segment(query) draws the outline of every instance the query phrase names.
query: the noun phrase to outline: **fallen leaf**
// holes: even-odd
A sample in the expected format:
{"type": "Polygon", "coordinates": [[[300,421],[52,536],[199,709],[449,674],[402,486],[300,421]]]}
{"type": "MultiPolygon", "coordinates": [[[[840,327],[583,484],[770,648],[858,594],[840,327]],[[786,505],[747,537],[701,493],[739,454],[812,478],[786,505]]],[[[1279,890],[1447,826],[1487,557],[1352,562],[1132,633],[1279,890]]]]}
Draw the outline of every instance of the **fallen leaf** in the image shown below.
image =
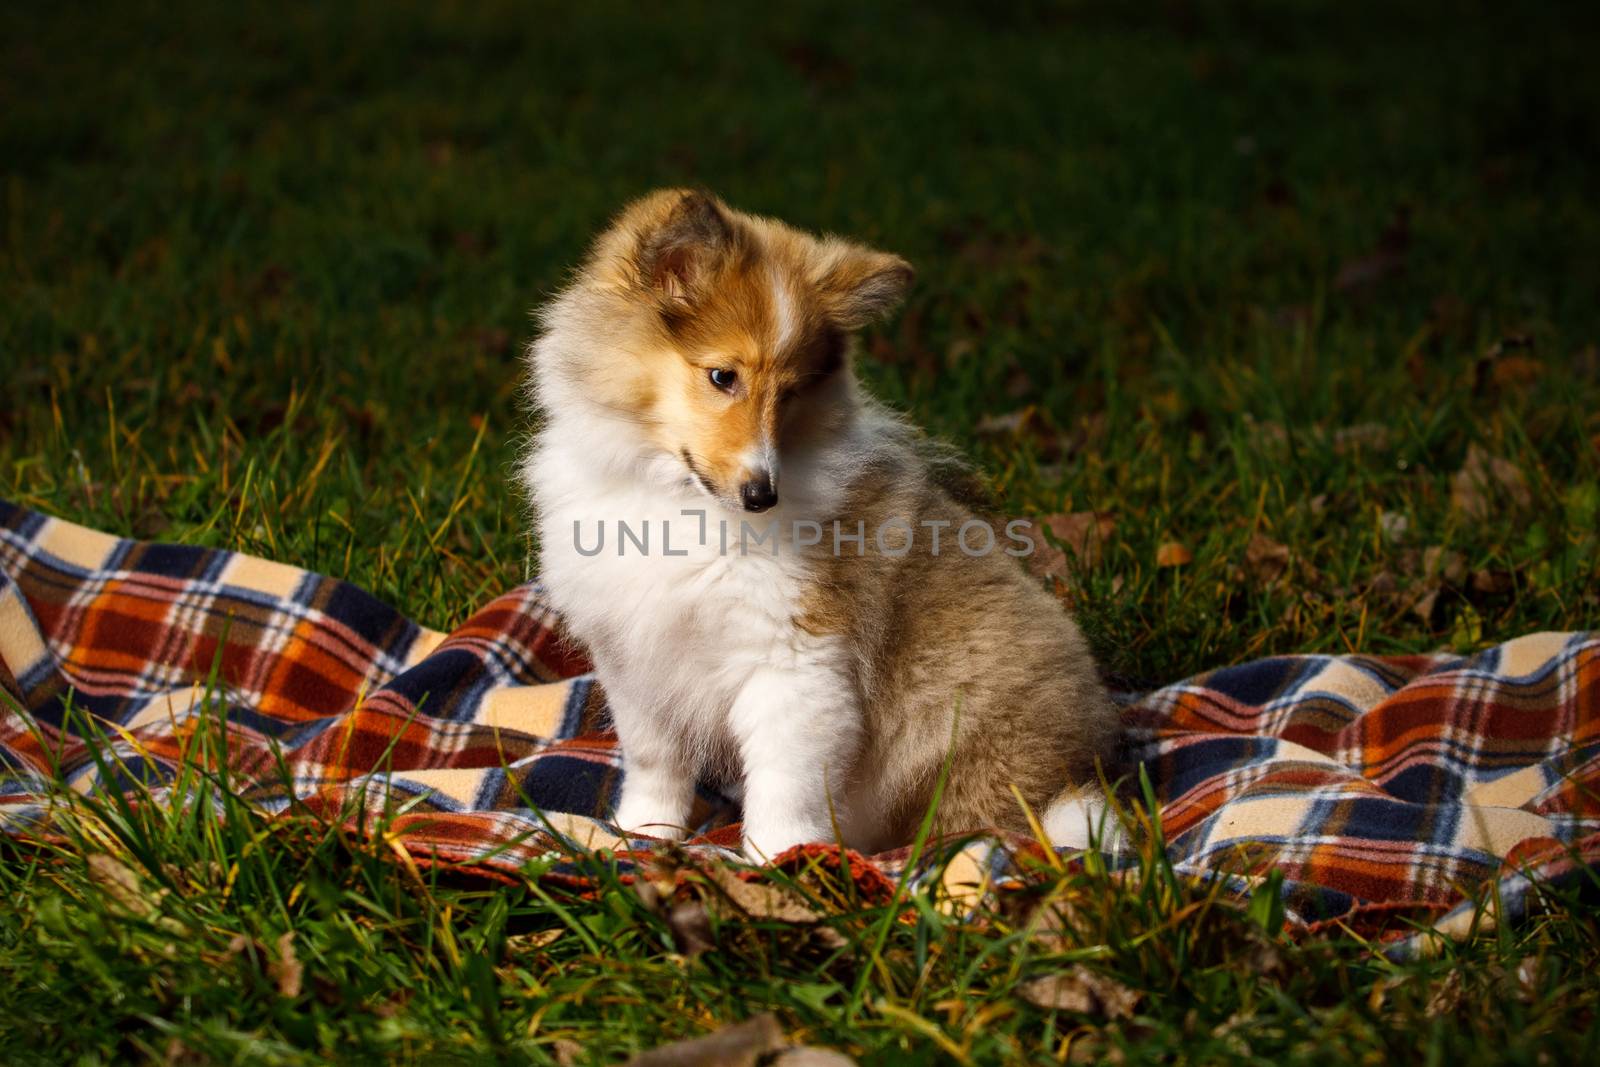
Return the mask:
{"type": "Polygon", "coordinates": [[[1375,451],[1385,451],[1392,445],[1392,434],[1389,428],[1383,424],[1369,422],[1342,428],[1334,431],[1332,443],[1335,453],[1344,454],[1358,450],[1375,451]]]}
{"type": "Polygon", "coordinates": [[[286,931],[276,942],[276,959],[268,964],[268,974],[276,981],[280,995],[287,998],[297,997],[302,990],[303,974],[303,966],[298,960],[293,946],[294,935],[293,931],[286,931]]]}
{"type": "Polygon", "coordinates": [[[1103,545],[1109,538],[1115,527],[1115,517],[1109,512],[1075,512],[1048,516],[1041,521],[1044,526],[1083,566],[1090,567],[1099,562],[1103,545]]]}
{"type": "MultiPolygon", "coordinates": [[[[410,996],[409,991],[401,990],[369,1005],[368,1010],[376,1017],[382,1019],[393,1018],[401,1013],[409,1002],[410,996]]],[[[563,1062],[558,1049],[556,1056],[558,1063],[563,1062]]]]}
{"type": "Polygon", "coordinates": [[[1367,587],[1367,593],[1383,596],[1387,596],[1397,591],[1399,584],[1397,579],[1393,573],[1387,570],[1380,570],[1369,579],[1367,587]]]}
{"type": "Polygon", "coordinates": [[[1018,995],[1030,1004],[1048,1010],[1064,1010],[1116,1019],[1130,1017],[1141,993],[1079,964],[1067,971],[1031,980],[1018,988],[1018,995]]]}
{"type": "Polygon", "coordinates": [[[89,874],[92,881],[103,890],[116,909],[124,913],[140,917],[148,917],[157,911],[164,891],[149,892],[136,871],[109,854],[97,853],[89,855],[87,862],[89,874]]]}
{"type": "Polygon", "coordinates": [[[1460,585],[1464,580],[1467,573],[1465,556],[1459,552],[1446,549],[1442,546],[1430,546],[1424,550],[1421,559],[1423,577],[1438,578],[1451,585],[1460,585]]]}
{"type": "Polygon", "coordinates": [[[1368,288],[1403,269],[1405,265],[1405,258],[1403,254],[1380,250],[1367,255],[1354,258],[1343,263],[1334,280],[1333,286],[1336,291],[1346,292],[1368,288]]]}
{"type": "Polygon", "coordinates": [[[1490,371],[1490,381],[1495,388],[1502,389],[1530,386],[1543,374],[1543,366],[1540,361],[1525,355],[1512,355],[1498,358],[1493,361],[1490,371]]]}
{"type": "Polygon", "coordinates": [[[775,1016],[765,1012],[744,1022],[723,1028],[706,1036],[672,1043],[642,1053],[627,1061],[629,1067],[753,1067],[783,1047],[783,1035],[775,1016]]]}
{"type": "Polygon", "coordinates": [[[975,343],[969,338],[958,338],[947,347],[945,355],[945,363],[947,367],[953,368],[961,362],[971,356],[976,349],[975,343]]]}
{"type": "Polygon", "coordinates": [[[1315,310],[1311,305],[1302,303],[1272,308],[1268,316],[1274,327],[1286,330],[1290,330],[1311,326],[1315,320],[1315,310]]]}
{"type": "Polygon", "coordinates": [[[1392,545],[1402,543],[1409,531],[1410,524],[1408,516],[1402,513],[1393,511],[1385,511],[1379,515],[1379,525],[1385,540],[1392,545]]]}
{"type": "Polygon", "coordinates": [[[1289,442],[1289,433],[1281,423],[1274,421],[1258,422],[1252,416],[1246,415],[1245,422],[1253,443],[1256,447],[1264,449],[1287,446],[1289,442]]]}
{"type": "Polygon", "coordinates": [[[846,941],[835,928],[822,922],[822,915],[816,911],[799,895],[787,887],[763,879],[749,880],[741,878],[735,869],[720,865],[714,865],[704,874],[719,890],[719,897],[708,898],[707,902],[719,916],[727,914],[726,908],[731,904],[735,917],[778,922],[809,929],[813,938],[825,948],[842,948],[846,941]]]}
{"type": "Polygon", "coordinates": [[[505,941],[505,949],[509,955],[518,955],[537,951],[549,946],[565,935],[566,931],[561,926],[548,929],[509,936],[505,941]]]}
{"type": "Polygon", "coordinates": [[[1426,1009],[1428,1015],[1432,1017],[1451,1015],[1458,1009],[1464,997],[1463,979],[1460,971],[1450,971],[1441,983],[1433,988],[1426,1009]]]}
{"type": "Polygon", "coordinates": [[[732,868],[721,865],[713,865],[704,873],[726,899],[738,908],[744,915],[757,919],[803,924],[819,922],[822,917],[794,892],[785,887],[763,879],[745,880],[732,868]]]}
{"type": "Polygon", "coordinates": [[[1454,294],[1446,293],[1434,298],[1430,303],[1429,316],[1429,323],[1434,333],[1441,336],[1452,337],[1464,333],[1470,323],[1472,311],[1464,300],[1454,294]]]}
{"type": "Polygon", "coordinates": [[[1426,625],[1433,626],[1435,611],[1442,591],[1441,587],[1433,586],[1423,590],[1412,600],[1409,611],[1426,625]]]}
{"type": "Polygon", "coordinates": [[[715,943],[710,926],[709,917],[704,905],[697,901],[684,901],[669,908],[664,917],[669,932],[672,937],[675,951],[686,957],[693,958],[700,955],[714,947],[715,943]]]}
{"type": "Polygon", "coordinates": [[[513,341],[508,331],[497,327],[481,327],[472,331],[472,338],[478,348],[484,355],[494,357],[504,357],[512,351],[513,341]]]}
{"type": "Polygon", "coordinates": [[[1288,547],[1258,532],[1253,534],[1246,550],[1245,559],[1247,572],[1259,583],[1268,585],[1278,580],[1287,570],[1291,558],[1288,547]]]}
{"type": "Polygon", "coordinates": [[[1542,983],[1540,959],[1530,956],[1524,958],[1517,966],[1514,973],[1518,995],[1525,1000],[1531,1001],[1535,999],[1542,983]]]}
{"type": "Polygon", "coordinates": [[[1402,206],[1395,213],[1381,234],[1376,248],[1368,254],[1350,259],[1342,264],[1333,282],[1333,288],[1341,293],[1366,290],[1405,269],[1410,246],[1410,227],[1409,210],[1402,206]]]}
{"type": "Polygon", "coordinates": [[[1491,595],[1500,595],[1511,592],[1514,582],[1512,575],[1509,571],[1480,569],[1473,571],[1471,578],[1471,587],[1474,592],[1491,595]]]}
{"type": "Polygon", "coordinates": [[[778,51],[784,63],[805,80],[814,91],[826,91],[849,86],[856,79],[856,68],[850,61],[824,46],[805,42],[794,42],[780,47],[778,51]]]}
{"type": "Polygon", "coordinates": [[[1183,566],[1193,562],[1192,552],[1181,543],[1174,541],[1169,541],[1161,544],[1158,548],[1156,556],[1156,567],[1161,568],[1166,568],[1183,566]]]}
{"type": "Polygon", "coordinates": [[[797,1046],[785,1050],[769,1061],[772,1067],[854,1067],[856,1061],[840,1052],[812,1046],[797,1046]]]}
{"type": "Polygon", "coordinates": [[[974,433],[980,438],[995,438],[1016,437],[1031,429],[1038,411],[1032,404],[1009,412],[998,414],[989,414],[982,416],[974,426],[974,433]]]}
{"type": "Polygon", "coordinates": [[[174,1036],[167,1041],[163,1051],[162,1062],[169,1067],[188,1067],[188,1065],[199,1065],[211,1062],[206,1056],[188,1046],[180,1037],[174,1036]]]}
{"type": "Polygon", "coordinates": [[[1525,509],[1532,505],[1532,496],[1522,471],[1508,460],[1491,455],[1475,443],[1469,449],[1462,467],[1451,479],[1451,504],[1469,519],[1481,520],[1489,518],[1497,499],[1503,499],[1517,509],[1525,509]]]}

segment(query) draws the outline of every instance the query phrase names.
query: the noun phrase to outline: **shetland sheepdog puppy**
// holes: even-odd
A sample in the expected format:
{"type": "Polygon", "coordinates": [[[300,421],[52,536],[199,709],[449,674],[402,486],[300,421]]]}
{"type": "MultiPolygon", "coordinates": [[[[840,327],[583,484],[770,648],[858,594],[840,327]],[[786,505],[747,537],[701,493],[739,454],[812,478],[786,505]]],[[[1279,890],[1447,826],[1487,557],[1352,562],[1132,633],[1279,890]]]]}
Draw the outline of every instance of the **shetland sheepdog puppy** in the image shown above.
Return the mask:
{"type": "Polygon", "coordinates": [[[596,241],[572,283],[544,306],[529,357],[534,401],[542,418],[520,472],[536,509],[541,578],[569,633],[589,651],[618,731],[625,774],[614,821],[626,832],[681,838],[699,780],[722,782],[743,799],[746,853],[769,859],[800,843],[835,840],[869,853],[909,842],[944,780],[935,826],[941,833],[1000,828],[1026,832],[1037,818],[1058,846],[1082,845],[1101,805],[1097,769],[1112,760],[1119,724],[1081,632],[1059,603],[1019,566],[1016,530],[995,531],[942,489],[923,437],[864,394],[852,371],[852,333],[898,305],[913,273],[900,257],[734,210],[705,192],[666,189],[631,203],[596,241]]]}

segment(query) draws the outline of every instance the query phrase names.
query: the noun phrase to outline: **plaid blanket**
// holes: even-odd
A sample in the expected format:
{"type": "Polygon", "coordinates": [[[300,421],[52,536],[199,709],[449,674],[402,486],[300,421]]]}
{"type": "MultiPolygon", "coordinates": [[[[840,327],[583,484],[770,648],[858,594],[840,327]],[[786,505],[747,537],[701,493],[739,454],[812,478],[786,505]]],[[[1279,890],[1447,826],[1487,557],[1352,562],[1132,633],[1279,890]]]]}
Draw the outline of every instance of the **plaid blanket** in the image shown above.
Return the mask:
{"type": "MultiPolygon", "coordinates": [[[[62,776],[73,789],[161,789],[172,780],[208,691],[225,701],[232,776],[249,802],[270,813],[298,805],[336,817],[355,804],[395,813],[389,830],[419,860],[486,872],[514,869],[556,851],[637,848],[606,821],[622,774],[602,695],[578,650],[563,642],[536,583],[497,597],[448,635],[423,628],[354,586],[292,567],[226,551],[122,540],[0,501],[0,826],[15,834],[47,833],[51,796],[62,776]],[[91,758],[95,744],[119,757],[109,764],[91,758]]],[[[1580,869],[1600,854],[1600,635],[1534,634],[1469,657],[1284,656],[1228,667],[1131,699],[1124,710],[1135,756],[1153,783],[1172,862],[1181,871],[1248,882],[1274,868],[1282,872],[1291,921],[1305,927],[1392,911],[1425,918],[1469,905],[1475,891],[1498,876],[1524,900],[1541,873],[1580,869]]],[[[1015,875],[1013,843],[994,838],[968,842],[937,876],[986,884],[1015,875]]],[[[738,840],[736,803],[703,789],[695,813],[703,831],[693,848],[731,856],[738,840]]],[[[904,850],[861,861],[864,870],[917,877],[904,850]]]]}

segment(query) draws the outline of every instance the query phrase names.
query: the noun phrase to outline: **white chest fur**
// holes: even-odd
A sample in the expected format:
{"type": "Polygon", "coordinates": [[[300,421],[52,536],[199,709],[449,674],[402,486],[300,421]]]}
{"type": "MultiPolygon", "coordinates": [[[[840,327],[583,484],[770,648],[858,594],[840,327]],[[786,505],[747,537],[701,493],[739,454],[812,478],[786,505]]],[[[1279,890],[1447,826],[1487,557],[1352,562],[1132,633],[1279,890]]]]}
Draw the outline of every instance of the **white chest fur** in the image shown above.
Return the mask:
{"type": "Polygon", "coordinates": [[[625,776],[617,823],[664,837],[682,834],[697,777],[717,753],[732,756],[743,779],[747,849],[771,857],[794,843],[829,837],[832,818],[826,780],[840,787],[850,776],[862,729],[847,677],[848,653],[840,639],[810,635],[796,625],[806,581],[806,562],[795,549],[783,515],[748,516],[724,511],[680,482],[681,474],[665,466],[652,477],[598,477],[562,444],[535,450],[524,472],[538,504],[542,579],[573,634],[588,647],[607,693],[623,749],[625,776]]]}
{"type": "Polygon", "coordinates": [[[540,509],[541,577],[571,630],[593,652],[605,683],[621,699],[650,704],[696,736],[719,727],[738,692],[757,668],[793,665],[813,651],[813,642],[793,624],[804,580],[803,563],[789,545],[775,545],[782,526],[778,520],[727,512],[705,497],[670,485],[585,478],[558,453],[542,453],[531,463],[540,509]],[[771,528],[768,540],[752,543],[771,528]]]}

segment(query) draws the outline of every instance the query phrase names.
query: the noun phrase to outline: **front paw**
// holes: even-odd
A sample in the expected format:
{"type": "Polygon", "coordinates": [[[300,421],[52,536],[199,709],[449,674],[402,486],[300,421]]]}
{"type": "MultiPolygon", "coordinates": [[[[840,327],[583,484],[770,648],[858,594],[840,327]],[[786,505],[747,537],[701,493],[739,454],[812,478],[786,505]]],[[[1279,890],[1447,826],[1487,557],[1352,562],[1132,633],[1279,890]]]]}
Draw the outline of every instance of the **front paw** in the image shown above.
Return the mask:
{"type": "Polygon", "coordinates": [[[688,813],[657,801],[653,798],[632,798],[625,793],[612,821],[624,832],[630,835],[643,835],[670,841],[681,841],[687,834],[688,813]]]}
{"type": "Polygon", "coordinates": [[[747,821],[744,830],[743,849],[749,860],[758,863],[769,862],[796,845],[818,842],[830,842],[835,839],[831,826],[815,826],[798,820],[780,821],[747,821]]]}

